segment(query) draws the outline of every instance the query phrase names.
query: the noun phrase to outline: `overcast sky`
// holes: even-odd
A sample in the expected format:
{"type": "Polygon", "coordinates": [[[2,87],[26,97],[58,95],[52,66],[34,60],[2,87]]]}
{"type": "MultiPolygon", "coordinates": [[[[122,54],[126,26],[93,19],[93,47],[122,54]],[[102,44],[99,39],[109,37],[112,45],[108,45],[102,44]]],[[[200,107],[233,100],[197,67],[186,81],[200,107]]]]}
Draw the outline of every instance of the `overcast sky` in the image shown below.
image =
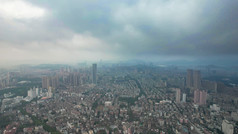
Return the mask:
{"type": "Polygon", "coordinates": [[[0,65],[11,64],[40,63],[66,63],[86,61],[112,60],[117,61],[134,59],[153,60],[181,60],[192,61],[198,59],[238,59],[238,0],[117,0],[119,1],[111,0],[0,0],[0,65]]]}

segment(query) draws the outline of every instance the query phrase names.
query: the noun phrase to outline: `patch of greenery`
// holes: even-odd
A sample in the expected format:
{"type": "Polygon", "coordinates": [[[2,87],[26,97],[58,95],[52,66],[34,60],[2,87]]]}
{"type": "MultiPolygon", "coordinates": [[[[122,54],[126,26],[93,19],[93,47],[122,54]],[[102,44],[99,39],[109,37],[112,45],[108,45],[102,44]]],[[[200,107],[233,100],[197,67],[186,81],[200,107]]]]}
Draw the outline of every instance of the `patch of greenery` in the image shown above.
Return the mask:
{"type": "Polygon", "coordinates": [[[99,134],[107,134],[105,130],[100,130],[96,133],[99,134]]]}
{"type": "Polygon", "coordinates": [[[137,98],[129,97],[119,97],[119,101],[126,102],[130,105],[135,105],[135,101],[137,101],[137,98]]]}
{"type": "Polygon", "coordinates": [[[33,124],[22,124],[22,126],[21,124],[19,128],[18,128],[16,133],[23,132],[23,129],[29,127],[33,126],[33,124]]]}
{"type": "Polygon", "coordinates": [[[46,131],[51,133],[54,134],[60,134],[59,130],[58,132],[57,129],[54,127],[52,127],[48,125],[43,121],[34,116],[33,116],[25,111],[25,110],[22,109],[20,110],[22,114],[26,115],[26,114],[31,117],[32,121],[33,119],[33,124],[38,126],[42,125],[45,131],[46,129],[46,131]]]}
{"type": "Polygon", "coordinates": [[[95,110],[98,106],[98,101],[95,101],[92,105],[92,109],[95,110]]]}
{"type": "Polygon", "coordinates": [[[15,87],[17,88],[13,88],[0,90],[0,95],[2,95],[6,93],[9,93],[10,92],[14,94],[12,97],[21,96],[22,96],[26,97],[27,95],[27,91],[31,88],[27,87],[15,87]]]}
{"type": "Polygon", "coordinates": [[[0,128],[4,128],[9,124],[11,123],[11,116],[6,116],[0,115],[0,128]]]}
{"type": "Polygon", "coordinates": [[[135,121],[139,121],[139,118],[134,115],[131,109],[128,109],[128,114],[129,118],[128,121],[130,122],[135,121]]]}

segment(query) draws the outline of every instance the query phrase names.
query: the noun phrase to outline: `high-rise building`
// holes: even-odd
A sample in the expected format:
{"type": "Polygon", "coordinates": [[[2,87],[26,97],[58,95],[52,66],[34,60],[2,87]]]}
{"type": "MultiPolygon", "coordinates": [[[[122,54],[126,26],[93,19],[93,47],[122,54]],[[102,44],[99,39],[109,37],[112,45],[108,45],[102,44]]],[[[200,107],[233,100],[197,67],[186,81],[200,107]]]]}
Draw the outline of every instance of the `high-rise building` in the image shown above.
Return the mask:
{"type": "Polygon", "coordinates": [[[225,134],[234,134],[234,128],[233,124],[232,124],[228,121],[227,120],[223,120],[222,125],[222,132],[225,134]]]}
{"type": "Polygon", "coordinates": [[[31,98],[33,98],[33,93],[31,88],[29,91],[28,89],[28,96],[31,98]]]}
{"type": "Polygon", "coordinates": [[[37,97],[36,93],[36,89],[34,88],[30,90],[32,90],[32,98],[33,98],[37,97]]]}
{"type": "Polygon", "coordinates": [[[189,69],[187,71],[186,84],[186,86],[189,87],[189,88],[193,86],[193,70],[189,69]]]}
{"type": "Polygon", "coordinates": [[[201,74],[199,70],[193,70],[189,69],[187,70],[186,85],[189,89],[190,88],[200,89],[201,87],[201,74]]]}
{"type": "Polygon", "coordinates": [[[206,103],[207,96],[207,92],[203,90],[204,91],[196,90],[194,92],[194,103],[200,105],[205,105],[206,103]]]}
{"type": "Polygon", "coordinates": [[[69,84],[73,86],[79,86],[81,84],[81,80],[80,73],[76,72],[72,72],[74,73],[70,73],[69,76],[69,84]]]}
{"type": "Polygon", "coordinates": [[[10,73],[8,71],[7,76],[7,86],[11,85],[10,84],[10,73]]]}
{"type": "Polygon", "coordinates": [[[93,84],[97,84],[97,64],[93,64],[92,67],[92,82],[93,84]]]}
{"type": "Polygon", "coordinates": [[[32,99],[37,97],[37,94],[35,86],[32,90],[32,87],[29,91],[28,89],[28,96],[32,99]]]}
{"type": "Polygon", "coordinates": [[[182,102],[186,102],[186,95],[187,94],[183,93],[182,100],[182,102]]]}
{"type": "Polygon", "coordinates": [[[50,86],[50,81],[48,77],[47,76],[43,76],[45,77],[42,77],[42,88],[44,89],[48,89],[50,86]]]}
{"type": "Polygon", "coordinates": [[[201,105],[205,105],[206,103],[207,96],[207,92],[203,90],[204,91],[200,91],[200,95],[199,104],[201,105]]]}
{"type": "Polygon", "coordinates": [[[42,78],[42,88],[45,89],[49,89],[49,87],[53,87],[51,88],[56,89],[59,85],[59,80],[58,76],[51,77],[45,76],[43,77],[42,78]]]}
{"type": "Polygon", "coordinates": [[[181,90],[180,89],[176,89],[176,102],[179,103],[180,103],[181,96],[180,93],[181,95],[181,90]]]}
{"type": "Polygon", "coordinates": [[[49,98],[53,97],[52,88],[50,86],[48,92],[48,96],[49,98]]]}
{"type": "Polygon", "coordinates": [[[39,88],[35,88],[36,92],[36,95],[38,98],[39,94],[39,88]]]}
{"type": "Polygon", "coordinates": [[[201,87],[201,74],[199,70],[194,70],[193,73],[193,87],[196,89],[200,89],[201,87]]]}
{"type": "Polygon", "coordinates": [[[199,104],[200,96],[200,91],[199,90],[195,90],[194,93],[194,102],[195,104],[199,104]]]}
{"type": "Polygon", "coordinates": [[[50,86],[54,89],[58,88],[59,84],[59,80],[58,76],[53,76],[55,77],[50,77],[50,86]]]}

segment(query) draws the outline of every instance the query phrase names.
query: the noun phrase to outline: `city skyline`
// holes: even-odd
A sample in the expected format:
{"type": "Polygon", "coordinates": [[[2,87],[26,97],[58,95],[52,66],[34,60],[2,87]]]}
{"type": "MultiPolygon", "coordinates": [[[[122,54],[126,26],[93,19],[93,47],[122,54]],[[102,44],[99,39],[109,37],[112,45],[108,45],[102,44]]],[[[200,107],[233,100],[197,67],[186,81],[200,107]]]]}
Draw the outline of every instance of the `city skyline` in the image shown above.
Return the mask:
{"type": "Polygon", "coordinates": [[[238,134],[238,29],[238,0],[146,0],[122,0],[118,1],[108,0],[72,0],[68,1],[62,0],[0,0],[0,134],[24,134],[28,133],[53,134],[238,134]]]}
{"type": "Polygon", "coordinates": [[[119,134],[123,133],[130,134],[136,133],[141,134],[150,133],[154,134],[161,133],[187,133],[198,134],[202,133],[213,134],[236,134],[238,131],[238,74],[230,69],[223,68],[219,68],[212,66],[197,67],[192,69],[185,66],[171,66],[137,65],[111,64],[107,66],[94,63],[89,66],[82,64],[77,66],[63,65],[19,66],[13,69],[0,69],[0,133],[6,134],[9,133],[54,133],[58,134],[63,133],[99,134],[104,133],[119,134]]]}
{"type": "Polygon", "coordinates": [[[218,1],[214,0],[208,1],[204,0],[198,1],[179,0],[159,1],[154,0],[148,1],[141,0],[137,1],[107,1],[109,0],[97,1],[93,0],[87,1],[72,1],[70,2],[50,0],[39,1],[27,0],[0,0],[0,66],[17,65],[21,64],[76,63],[83,61],[88,61],[95,62],[101,59],[105,61],[119,61],[132,60],[171,62],[206,63],[224,63],[237,64],[238,50],[236,37],[238,33],[236,29],[238,25],[238,16],[236,13],[238,10],[238,1],[218,1]]]}
{"type": "Polygon", "coordinates": [[[97,64],[93,63],[95,64],[92,64],[92,82],[93,84],[97,84],[97,64]]]}

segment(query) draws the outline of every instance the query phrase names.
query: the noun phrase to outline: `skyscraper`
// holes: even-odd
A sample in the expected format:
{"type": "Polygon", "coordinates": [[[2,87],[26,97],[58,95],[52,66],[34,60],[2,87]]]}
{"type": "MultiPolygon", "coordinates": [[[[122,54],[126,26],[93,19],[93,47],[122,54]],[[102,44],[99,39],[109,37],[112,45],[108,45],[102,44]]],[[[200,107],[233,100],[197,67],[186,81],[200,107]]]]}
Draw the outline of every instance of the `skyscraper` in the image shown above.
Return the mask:
{"type": "Polygon", "coordinates": [[[53,89],[57,89],[59,85],[59,80],[58,76],[53,76],[55,77],[50,77],[50,85],[53,89]]]}
{"type": "Polygon", "coordinates": [[[181,96],[180,93],[181,95],[181,90],[180,89],[176,89],[176,102],[179,103],[180,103],[181,96]]]}
{"type": "Polygon", "coordinates": [[[194,102],[195,104],[199,104],[200,97],[200,93],[199,90],[195,90],[194,93],[194,102]]]}
{"type": "Polygon", "coordinates": [[[189,89],[190,88],[200,89],[201,87],[201,74],[199,70],[193,70],[189,69],[187,70],[186,85],[189,89]]]}
{"type": "Polygon", "coordinates": [[[92,67],[92,82],[93,84],[97,84],[97,64],[93,64],[92,67]]]}
{"type": "Polygon", "coordinates": [[[204,91],[196,90],[194,92],[194,103],[200,105],[205,105],[206,103],[207,96],[207,92],[203,90],[204,91]]]}
{"type": "Polygon", "coordinates": [[[196,89],[200,89],[201,87],[201,74],[199,70],[194,70],[193,73],[193,87],[196,89]]]}
{"type": "Polygon", "coordinates": [[[75,87],[80,85],[82,82],[81,81],[81,77],[79,72],[73,72],[69,74],[68,78],[67,78],[70,85],[75,86],[75,87]]]}
{"type": "Polygon", "coordinates": [[[193,70],[189,69],[187,71],[186,84],[186,86],[190,88],[191,87],[193,86],[193,78],[192,80],[193,76],[193,70]]]}
{"type": "Polygon", "coordinates": [[[6,83],[8,87],[10,84],[10,73],[8,71],[7,76],[7,83],[6,83]]]}
{"type": "Polygon", "coordinates": [[[182,102],[186,102],[186,95],[187,94],[183,93],[182,100],[182,102]]]}
{"type": "Polygon", "coordinates": [[[49,99],[50,98],[54,96],[53,95],[51,87],[49,87],[48,94],[49,99]]]}
{"type": "Polygon", "coordinates": [[[49,89],[49,87],[53,87],[51,88],[56,89],[59,85],[59,80],[58,76],[51,77],[45,76],[43,77],[42,78],[42,88],[45,89],[49,89]]]}
{"type": "Polygon", "coordinates": [[[205,105],[206,103],[207,96],[207,92],[205,91],[200,91],[200,97],[199,104],[201,105],[205,105]]]}
{"type": "Polygon", "coordinates": [[[33,93],[31,88],[30,91],[29,89],[27,93],[29,97],[33,98],[33,93]]]}
{"type": "Polygon", "coordinates": [[[50,85],[50,81],[48,77],[47,76],[43,76],[45,77],[42,77],[42,88],[44,89],[48,89],[50,85]]]}

